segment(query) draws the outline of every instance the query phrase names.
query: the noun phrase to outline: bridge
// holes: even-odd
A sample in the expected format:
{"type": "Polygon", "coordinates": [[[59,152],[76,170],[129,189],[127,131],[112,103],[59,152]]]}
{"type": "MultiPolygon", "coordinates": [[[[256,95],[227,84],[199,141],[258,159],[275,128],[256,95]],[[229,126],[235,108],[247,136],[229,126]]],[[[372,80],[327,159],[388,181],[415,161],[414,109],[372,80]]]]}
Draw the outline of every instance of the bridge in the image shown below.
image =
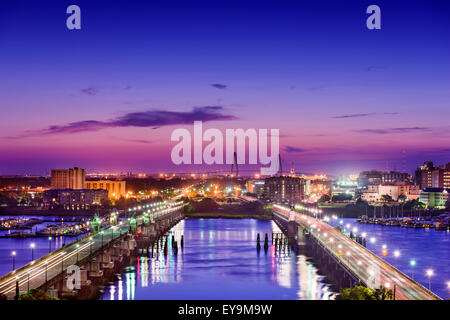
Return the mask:
{"type": "Polygon", "coordinates": [[[102,252],[102,260],[94,271],[100,276],[102,275],[101,269],[111,266],[111,258],[104,262],[104,249],[109,248],[113,249],[113,243],[120,250],[129,252],[137,246],[134,238],[126,240],[126,236],[140,228],[149,230],[155,234],[170,227],[179,220],[184,203],[180,202],[146,204],[127,209],[132,218],[120,221],[115,221],[108,228],[101,228],[67,245],[29,263],[7,274],[0,278],[0,294],[4,295],[9,299],[13,299],[17,296],[30,290],[42,287],[53,279],[66,275],[65,271],[70,274],[74,265],[80,265],[102,252]]]}
{"type": "Polygon", "coordinates": [[[352,277],[356,279],[358,283],[362,284],[371,289],[376,289],[383,287],[394,290],[396,300],[440,300],[442,299],[367,249],[327,223],[313,217],[313,214],[309,215],[314,209],[302,208],[301,212],[295,211],[287,207],[279,205],[274,205],[273,210],[274,217],[283,220],[292,230],[292,225],[296,226],[295,238],[298,242],[302,237],[306,233],[319,248],[326,252],[333,261],[345,271],[350,273],[352,277]]]}

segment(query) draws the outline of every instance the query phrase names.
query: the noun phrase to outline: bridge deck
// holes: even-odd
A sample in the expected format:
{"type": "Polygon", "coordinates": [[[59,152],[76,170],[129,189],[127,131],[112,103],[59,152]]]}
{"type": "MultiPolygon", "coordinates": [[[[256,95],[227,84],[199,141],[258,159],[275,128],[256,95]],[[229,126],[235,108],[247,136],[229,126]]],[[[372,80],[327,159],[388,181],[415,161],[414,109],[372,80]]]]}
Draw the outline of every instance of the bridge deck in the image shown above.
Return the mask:
{"type": "MultiPolygon", "coordinates": [[[[295,211],[295,219],[296,223],[310,230],[313,237],[332,255],[349,270],[364,284],[371,289],[375,289],[381,286],[395,289],[397,300],[441,300],[438,296],[413,280],[375,254],[332,227],[327,223],[301,213],[295,211]]],[[[274,210],[289,220],[289,209],[277,205],[274,210]]]]}

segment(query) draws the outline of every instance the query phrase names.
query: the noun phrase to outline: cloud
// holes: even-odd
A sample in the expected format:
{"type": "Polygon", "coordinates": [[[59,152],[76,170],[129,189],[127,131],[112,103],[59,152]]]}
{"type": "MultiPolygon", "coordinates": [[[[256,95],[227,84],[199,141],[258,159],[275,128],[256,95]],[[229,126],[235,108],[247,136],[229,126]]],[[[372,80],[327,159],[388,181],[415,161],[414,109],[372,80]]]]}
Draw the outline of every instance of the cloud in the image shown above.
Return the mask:
{"type": "Polygon", "coordinates": [[[386,115],[397,115],[400,113],[396,112],[384,112],[382,113],[366,113],[348,114],[340,115],[336,116],[332,116],[331,118],[336,119],[342,119],[353,118],[357,118],[371,116],[379,114],[386,115]]]}
{"type": "Polygon", "coordinates": [[[97,88],[93,87],[86,87],[88,88],[81,89],[80,92],[84,94],[93,96],[98,94],[99,90],[97,88]]]}
{"type": "Polygon", "coordinates": [[[131,142],[145,144],[149,144],[153,142],[146,140],[133,139],[129,139],[125,141],[131,142]]]}
{"type": "Polygon", "coordinates": [[[218,83],[214,83],[216,84],[211,84],[211,86],[216,88],[219,89],[226,89],[227,87],[227,85],[218,83]]]}
{"type": "Polygon", "coordinates": [[[285,151],[283,152],[294,153],[304,152],[307,150],[299,148],[290,146],[285,146],[283,150],[285,151]]]}
{"type": "Polygon", "coordinates": [[[420,132],[429,131],[430,129],[431,128],[423,127],[404,127],[402,128],[398,128],[378,129],[371,129],[353,130],[356,132],[366,134],[366,133],[373,134],[394,134],[401,133],[416,132],[420,132]]]}
{"type": "Polygon", "coordinates": [[[192,111],[182,112],[159,110],[153,110],[129,113],[112,119],[108,121],[89,120],[74,122],[62,125],[54,125],[42,130],[28,131],[24,135],[15,138],[21,138],[39,135],[68,134],[91,131],[98,131],[105,128],[126,127],[149,127],[153,129],[163,126],[186,124],[191,124],[195,121],[204,121],[202,122],[233,120],[238,119],[234,116],[221,113],[224,107],[218,106],[206,106],[202,107],[194,107],[192,111]]]}
{"type": "Polygon", "coordinates": [[[375,114],[373,113],[360,113],[358,114],[348,114],[336,116],[331,117],[331,118],[338,119],[353,118],[364,117],[375,114]]]}

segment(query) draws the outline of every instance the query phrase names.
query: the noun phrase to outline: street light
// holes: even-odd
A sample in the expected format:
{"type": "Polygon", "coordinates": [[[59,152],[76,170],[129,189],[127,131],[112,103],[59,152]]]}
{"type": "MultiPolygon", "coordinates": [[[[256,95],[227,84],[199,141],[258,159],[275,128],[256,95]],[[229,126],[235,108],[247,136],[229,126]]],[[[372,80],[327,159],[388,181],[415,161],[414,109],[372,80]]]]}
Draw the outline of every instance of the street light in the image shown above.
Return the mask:
{"type": "Polygon", "coordinates": [[[372,243],[372,244],[376,242],[376,239],[373,237],[370,238],[370,243],[372,243]]]}
{"type": "Polygon", "coordinates": [[[49,254],[51,251],[51,243],[52,237],[50,236],[48,237],[49,245],[49,254]]]}
{"type": "Polygon", "coordinates": [[[434,275],[434,271],[432,269],[428,269],[426,272],[426,274],[429,280],[429,289],[431,292],[431,277],[434,275]]]}
{"type": "Polygon", "coordinates": [[[400,251],[399,250],[395,250],[394,252],[394,256],[397,260],[400,256],[400,251]]]}
{"type": "Polygon", "coordinates": [[[92,255],[92,247],[94,242],[92,242],[93,238],[91,237],[88,239],[91,241],[90,246],[90,255],[92,255]]]}
{"type": "Polygon", "coordinates": [[[34,261],[34,253],[35,243],[31,243],[30,246],[32,255],[32,259],[30,260],[34,261]]]}
{"type": "Polygon", "coordinates": [[[15,270],[15,261],[16,251],[12,251],[11,255],[12,255],[13,270],[15,270]]]}
{"type": "Polygon", "coordinates": [[[412,268],[412,278],[414,281],[414,268],[416,264],[416,262],[413,258],[411,261],[410,259],[410,265],[412,268]]]}

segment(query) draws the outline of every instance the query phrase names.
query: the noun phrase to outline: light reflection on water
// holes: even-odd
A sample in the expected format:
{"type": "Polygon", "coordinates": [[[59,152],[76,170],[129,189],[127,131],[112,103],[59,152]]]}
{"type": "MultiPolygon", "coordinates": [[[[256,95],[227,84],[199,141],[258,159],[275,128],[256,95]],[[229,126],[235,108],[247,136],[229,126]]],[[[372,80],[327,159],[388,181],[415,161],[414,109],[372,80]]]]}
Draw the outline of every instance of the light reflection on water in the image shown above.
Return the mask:
{"type": "Polygon", "coordinates": [[[264,240],[264,234],[268,233],[270,242],[271,232],[281,232],[274,222],[249,219],[236,220],[232,219],[185,219],[176,225],[169,233],[168,256],[161,250],[153,255],[136,257],[135,266],[128,267],[114,284],[106,287],[101,299],[119,300],[148,299],[300,299],[333,299],[334,295],[328,284],[324,283],[324,277],[320,275],[312,262],[302,254],[297,255],[288,249],[277,250],[271,245],[266,253],[263,248],[256,250],[256,237],[260,234],[262,247],[264,240]],[[173,253],[171,243],[172,234],[179,245],[184,234],[184,248],[179,250],[177,255],[173,253]],[[126,285],[126,296],[121,288],[126,285]]]}

